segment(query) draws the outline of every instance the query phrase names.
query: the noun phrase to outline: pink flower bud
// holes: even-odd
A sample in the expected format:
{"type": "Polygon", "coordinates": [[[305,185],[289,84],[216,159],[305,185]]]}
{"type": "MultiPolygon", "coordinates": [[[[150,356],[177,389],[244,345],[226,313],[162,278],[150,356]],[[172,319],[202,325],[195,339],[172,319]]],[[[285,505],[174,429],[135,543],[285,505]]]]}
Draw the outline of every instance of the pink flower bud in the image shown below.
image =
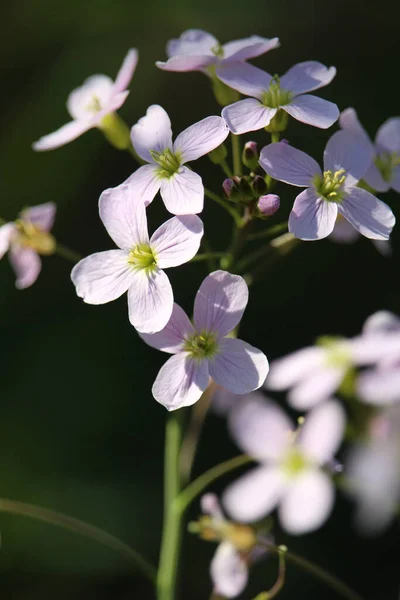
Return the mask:
{"type": "Polygon", "coordinates": [[[268,195],[261,196],[258,201],[257,206],[262,215],[266,216],[270,216],[276,213],[280,206],[280,197],[275,194],[266,194],[268,195]]]}
{"type": "Polygon", "coordinates": [[[245,166],[254,171],[258,166],[259,155],[257,142],[250,141],[245,144],[242,155],[242,160],[245,166]]]}

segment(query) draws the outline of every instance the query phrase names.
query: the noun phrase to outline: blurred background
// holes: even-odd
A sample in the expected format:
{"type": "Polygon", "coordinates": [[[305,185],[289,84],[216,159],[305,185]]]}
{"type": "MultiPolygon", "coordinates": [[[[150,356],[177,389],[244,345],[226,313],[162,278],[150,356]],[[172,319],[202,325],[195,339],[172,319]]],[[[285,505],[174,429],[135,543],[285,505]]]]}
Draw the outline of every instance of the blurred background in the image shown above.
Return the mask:
{"type": "MultiPolygon", "coordinates": [[[[175,132],[206,116],[219,113],[206,77],[199,73],[168,74],[155,69],[154,62],[165,58],[165,42],[188,28],[204,28],[224,42],[254,34],[280,38],[282,46],[253,62],[272,73],[281,73],[298,61],[313,59],[338,67],[336,80],[318,94],[339,104],[340,110],[353,105],[371,136],[387,117],[399,115],[400,107],[394,75],[398,70],[400,43],[398,32],[400,5],[389,2],[294,0],[201,0],[151,1],[105,0],[53,2],[49,0],[3,0],[0,60],[3,93],[0,98],[1,189],[0,216],[12,221],[22,206],[56,201],[58,213],[54,232],[58,240],[84,255],[113,247],[97,215],[99,193],[122,182],[135,167],[130,156],[113,150],[95,129],[73,143],[50,153],[33,153],[31,143],[69,120],[65,107],[66,96],[88,76],[100,72],[114,77],[129,47],[138,47],[141,56],[128,99],[120,113],[132,126],[152,102],[161,104],[170,114],[175,132]]],[[[128,322],[125,298],[98,308],[81,303],[69,279],[71,264],[58,257],[44,258],[43,272],[34,287],[18,293],[7,258],[0,263],[1,382],[0,445],[0,496],[44,506],[84,519],[124,539],[155,563],[161,533],[163,436],[166,412],[151,396],[151,385],[165,357],[142,343],[128,322]]],[[[241,337],[263,349],[270,359],[312,342],[318,334],[355,334],[367,316],[379,308],[400,312],[399,264],[400,236],[395,229],[392,258],[382,258],[367,239],[344,247],[329,241],[302,244],[253,288],[241,331],[241,337]]],[[[153,598],[151,588],[120,555],[72,533],[21,517],[0,514],[0,598],[17,600],[153,598]]],[[[362,539],[352,531],[352,505],[340,496],[332,518],[318,533],[291,539],[277,531],[277,540],[343,578],[367,598],[394,600],[398,597],[398,567],[399,547],[396,526],[377,539],[362,539]]],[[[182,599],[208,599],[211,589],[207,567],[215,547],[186,534],[182,568],[182,599]]],[[[223,420],[210,414],[195,466],[196,474],[235,453],[223,420]]],[[[177,301],[190,312],[195,291],[205,275],[205,266],[201,263],[169,271],[177,301]]],[[[336,599],[336,594],[292,566],[281,598],[336,599]]],[[[291,121],[286,138],[319,159],[329,134],[291,121]]],[[[231,226],[221,209],[208,201],[203,215],[207,232],[216,250],[225,249],[231,226]]],[[[275,559],[258,567],[248,598],[273,584],[276,572],[275,559]]],[[[204,158],[197,165],[208,188],[219,190],[223,180],[217,167],[204,158]]],[[[275,222],[287,218],[296,190],[282,185],[278,189],[283,203],[275,222]]],[[[150,208],[150,222],[156,225],[168,215],[159,199],[150,208]]],[[[399,218],[399,196],[391,192],[384,197],[399,218]]],[[[245,137],[267,143],[263,133],[245,137]]],[[[195,519],[200,508],[195,503],[189,516],[195,519]]],[[[228,477],[213,489],[223,489],[228,477]]]]}

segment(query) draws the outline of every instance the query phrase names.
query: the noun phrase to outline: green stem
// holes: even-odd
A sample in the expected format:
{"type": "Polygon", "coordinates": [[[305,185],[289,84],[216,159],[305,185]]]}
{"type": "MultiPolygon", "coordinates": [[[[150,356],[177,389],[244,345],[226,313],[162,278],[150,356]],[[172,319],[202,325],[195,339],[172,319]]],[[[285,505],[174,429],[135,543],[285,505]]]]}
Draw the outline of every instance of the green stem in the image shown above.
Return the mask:
{"type": "Polygon", "coordinates": [[[241,176],[241,171],[242,163],[241,158],[240,137],[237,135],[231,134],[232,151],[233,163],[233,169],[234,175],[241,176]]]}
{"type": "Polygon", "coordinates": [[[153,582],[155,582],[156,573],[155,568],[136,551],[116,537],[97,527],[80,520],[55,511],[33,505],[4,498],[0,498],[0,512],[4,512],[32,518],[38,520],[78,533],[112,549],[119,552],[149,579],[153,582]]]}
{"type": "Polygon", "coordinates": [[[279,142],[280,140],[280,133],[278,132],[272,132],[271,135],[271,142],[274,143],[279,142]]]}
{"type": "Polygon", "coordinates": [[[82,258],[79,254],[65,246],[58,243],[57,243],[55,251],[55,254],[72,262],[75,263],[79,262],[82,258]]]}
{"type": "Polygon", "coordinates": [[[248,235],[247,238],[248,241],[252,241],[254,240],[272,237],[276,235],[286,231],[288,227],[288,223],[286,222],[276,224],[276,225],[268,229],[257,232],[253,234],[248,235]]]}
{"type": "Polygon", "coordinates": [[[239,226],[241,221],[241,218],[236,209],[227,202],[222,198],[210,190],[206,188],[204,190],[205,196],[217,203],[229,213],[234,220],[236,225],[239,226]]]}
{"type": "Polygon", "coordinates": [[[232,178],[233,176],[233,174],[228,165],[225,159],[219,163],[223,171],[228,178],[232,178]]]}
{"type": "Polygon", "coordinates": [[[207,260],[207,261],[211,259],[224,257],[226,253],[224,252],[208,252],[204,253],[198,254],[192,258],[190,262],[198,262],[207,260]]]}
{"type": "Polygon", "coordinates": [[[252,458],[243,454],[227,460],[211,468],[197,478],[182,491],[178,497],[176,503],[180,511],[184,512],[194,499],[200,495],[204,489],[210,485],[213,481],[235,469],[252,462],[252,458]]]}
{"type": "MultiPolygon", "coordinates": [[[[270,253],[275,251],[278,254],[284,254],[289,246],[292,247],[299,241],[290,233],[284,233],[271,241],[269,244],[258,249],[248,255],[239,262],[237,266],[237,271],[241,272],[262,258],[266,258],[270,253]]],[[[260,265],[261,268],[264,265],[260,265]]]]}
{"type": "Polygon", "coordinates": [[[179,469],[179,455],[181,444],[183,411],[177,410],[169,414],[166,426],[164,470],[164,519],[159,566],[157,577],[157,600],[174,600],[177,581],[178,561],[182,535],[182,512],[177,508],[176,500],[179,496],[181,488],[179,469]]]}

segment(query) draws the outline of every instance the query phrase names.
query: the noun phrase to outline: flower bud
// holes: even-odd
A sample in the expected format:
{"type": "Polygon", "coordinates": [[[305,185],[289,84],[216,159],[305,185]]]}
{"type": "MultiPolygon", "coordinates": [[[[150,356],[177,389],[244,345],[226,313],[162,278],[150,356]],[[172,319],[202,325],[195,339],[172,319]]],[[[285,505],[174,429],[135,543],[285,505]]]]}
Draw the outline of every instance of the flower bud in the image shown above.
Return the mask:
{"type": "Polygon", "coordinates": [[[264,178],[262,176],[256,175],[258,176],[255,176],[252,182],[252,188],[256,197],[263,196],[267,193],[268,187],[266,183],[264,178]]]}
{"type": "Polygon", "coordinates": [[[226,147],[224,143],[222,143],[222,144],[210,152],[208,154],[209,159],[215,164],[219,164],[223,162],[226,158],[228,154],[227,148],[226,147]]]}
{"type": "Polygon", "coordinates": [[[250,141],[245,144],[242,155],[242,160],[243,164],[251,170],[255,170],[259,165],[258,160],[259,162],[259,156],[258,147],[257,143],[253,141],[250,141]]]}
{"type": "Polygon", "coordinates": [[[226,178],[223,182],[222,186],[224,191],[227,198],[235,197],[236,194],[237,196],[238,189],[235,181],[231,178],[226,178]]]}
{"type": "Polygon", "coordinates": [[[261,196],[258,201],[257,206],[260,212],[264,216],[270,216],[276,213],[280,206],[280,199],[278,195],[274,194],[266,194],[268,195],[261,196]]]}

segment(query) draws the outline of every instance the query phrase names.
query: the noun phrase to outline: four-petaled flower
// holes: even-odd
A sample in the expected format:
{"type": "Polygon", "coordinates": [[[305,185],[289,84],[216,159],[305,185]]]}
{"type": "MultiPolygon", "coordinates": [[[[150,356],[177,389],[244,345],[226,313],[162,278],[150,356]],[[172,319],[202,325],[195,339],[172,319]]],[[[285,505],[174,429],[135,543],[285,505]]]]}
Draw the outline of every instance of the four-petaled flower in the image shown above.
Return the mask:
{"type": "Polygon", "coordinates": [[[109,235],[120,249],[96,253],[80,261],[72,270],[71,277],[78,295],[88,304],[103,304],[116,299],[128,291],[128,305],[130,322],[138,331],[151,333],[162,330],[170,319],[173,307],[173,292],[168,278],[162,269],[178,266],[192,259],[198,250],[203,232],[203,223],[195,214],[172,218],[161,225],[149,240],[145,207],[141,197],[136,195],[132,189],[121,184],[118,189],[107,190],[100,196],[99,205],[100,217],[109,235]]]}
{"type": "Polygon", "coordinates": [[[332,400],[314,409],[307,416],[303,425],[296,431],[291,421],[283,411],[270,400],[262,403],[257,400],[234,410],[230,420],[231,431],[235,440],[244,451],[262,464],[241,477],[227,488],[223,495],[223,504],[227,511],[233,518],[243,522],[257,521],[271,512],[279,504],[279,517],[282,527],[291,534],[302,534],[319,528],[329,516],[333,506],[335,493],[333,484],[328,474],[322,468],[332,460],[342,440],[345,422],[345,414],[338,402],[332,400]]]}
{"type": "Polygon", "coordinates": [[[373,155],[372,161],[367,171],[363,177],[364,181],[374,190],[381,192],[386,192],[391,188],[400,193],[400,118],[398,117],[388,119],[381,125],[377,132],[374,143],[372,142],[367,133],[359,121],[356,111],[351,107],[341,113],[339,121],[340,127],[344,130],[348,131],[359,137],[371,148],[373,155]]]}
{"type": "Polygon", "coordinates": [[[223,45],[212,35],[204,31],[196,29],[191,29],[182,33],[179,39],[173,39],[168,42],[166,50],[168,58],[167,62],[157,61],[156,66],[163,70],[179,72],[196,71],[202,71],[207,73],[207,69],[214,68],[218,77],[221,68],[231,63],[242,62],[251,58],[257,57],[279,46],[279,38],[268,39],[256,35],[243,39],[230,42],[223,45]]]}
{"type": "Polygon", "coordinates": [[[53,236],[49,233],[53,225],[56,212],[56,206],[52,201],[44,204],[35,206],[21,211],[18,219],[14,222],[7,223],[0,228],[0,259],[8,251],[11,264],[17,276],[16,287],[22,289],[29,287],[35,282],[41,270],[41,262],[40,255],[48,255],[53,254],[56,248],[56,242],[53,236]]]}
{"type": "Polygon", "coordinates": [[[325,129],[331,126],[339,118],[339,111],[336,105],[324,99],[305,93],[322,87],[330,83],[336,74],[336,69],[332,67],[328,68],[316,61],[307,61],[293,66],[283,77],[272,76],[258,68],[247,64],[228,65],[219,70],[219,79],[232,88],[251,98],[239,101],[224,108],[221,113],[233,134],[240,134],[261,129],[270,125],[272,118],[281,125],[275,130],[284,131],[288,115],[304,123],[325,129]]]}
{"type": "Polygon", "coordinates": [[[266,378],[269,368],[266,356],[259,350],[241,340],[227,337],[240,322],[248,300],[248,288],[243,278],[224,271],[215,271],[205,278],[196,295],[194,307],[194,326],[183,310],[175,303],[170,321],[162,331],[153,335],[142,335],[143,340],[153,347],[174,355],[162,367],[152,388],[154,398],[169,410],[173,410],[194,404],[198,400],[209,384],[210,377],[219,385],[237,394],[245,394],[260,387],[266,378]]]}
{"type": "MultiPolygon", "coordinates": [[[[342,215],[338,214],[338,216],[333,230],[329,237],[329,239],[337,243],[346,245],[354,243],[360,239],[361,235],[342,215]]],[[[391,255],[392,251],[390,240],[370,240],[378,252],[383,256],[387,257],[391,255]]]]}
{"type": "Polygon", "coordinates": [[[201,177],[184,164],[197,159],[219,146],[229,136],[229,131],[223,119],[217,116],[210,116],[192,125],[178,135],[174,143],[172,141],[171,123],[167,113],[161,106],[153,105],[148,108],[146,113],[131,130],[131,138],[134,149],[141,158],[150,164],[142,166],[129,177],[126,183],[132,186],[136,192],[142,196],[145,204],[150,204],[159,190],[162,198],[168,211],[177,215],[198,213],[202,211],[204,202],[204,189],[201,177]]]}
{"type": "Polygon", "coordinates": [[[137,49],[130,49],[126,56],[114,82],[107,75],[94,75],[86,79],[82,86],[72,91],[67,100],[67,109],[73,120],[56,131],[41,138],[33,144],[34,150],[41,151],[55,149],[72,141],[87,131],[93,128],[102,128],[106,123],[107,116],[116,111],[123,105],[129,93],[127,89],[137,65],[138,57],[137,49]]]}
{"type": "Polygon", "coordinates": [[[262,149],[260,157],[260,165],[273,178],[295,186],[307,188],[297,196],[289,218],[289,231],[302,240],[314,240],[326,237],[333,231],[338,214],[343,215],[359,233],[370,239],[387,240],[395,223],[395,218],[390,208],[368,191],[357,187],[357,183],[364,175],[370,165],[372,156],[371,149],[356,136],[344,131],[338,131],[329,139],[324,152],[324,171],[321,170],[317,162],[305,153],[281,142],[271,144],[262,149]]]}

